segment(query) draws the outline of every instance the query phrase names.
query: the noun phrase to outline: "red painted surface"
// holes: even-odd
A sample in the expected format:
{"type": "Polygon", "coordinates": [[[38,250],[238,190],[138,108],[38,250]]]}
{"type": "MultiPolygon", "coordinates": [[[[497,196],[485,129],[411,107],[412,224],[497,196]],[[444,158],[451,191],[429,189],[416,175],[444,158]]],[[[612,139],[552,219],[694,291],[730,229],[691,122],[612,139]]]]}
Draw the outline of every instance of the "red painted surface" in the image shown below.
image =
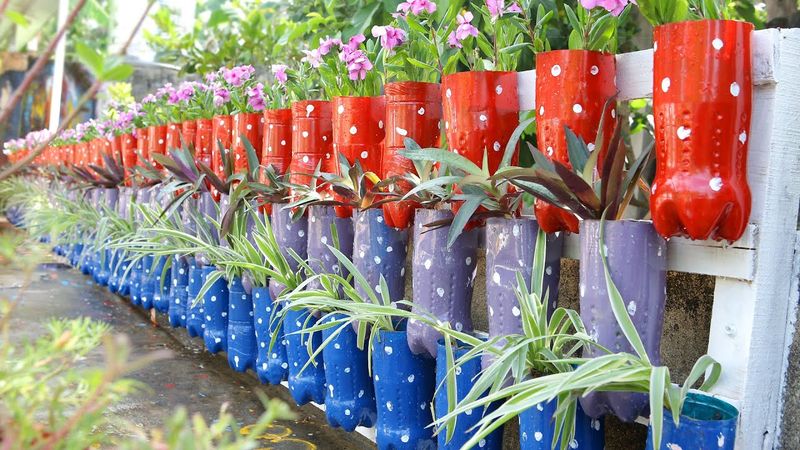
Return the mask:
{"type": "Polygon", "coordinates": [[[195,163],[201,162],[210,168],[212,168],[212,152],[213,140],[212,119],[198,119],[196,122],[196,133],[194,138],[195,156],[195,163]]]}
{"type": "Polygon", "coordinates": [[[167,125],[166,133],[166,137],[165,154],[171,149],[177,149],[182,147],[181,140],[182,123],[171,123],[167,125]]]}
{"type": "Polygon", "coordinates": [[[135,136],[136,134],[136,138],[138,157],[137,161],[140,165],[144,161],[150,161],[149,154],[148,137],[148,132],[147,128],[143,128],[139,129],[136,129],[135,136]]]}
{"type": "Polygon", "coordinates": [[[232,134],[234,165],[234,170],[238,172],[244,172],[248,170],[248,165],[247,152],[241,139],[242,136],[249,140],[255,151],[259,161],[261,158],[262,132],[263,116],[261,113],[240,113],[232,116],[232,134]]]}
{"type": "Polygon", "coordinates": [[[148,152],[148,157],[155,168],[160,169],[162,168],[160,164],[156,163],[153,159],[154,154],[166,154],[167,143],[166,141],[168,125],[161,125],[159,126],[149,126],[147,130],[148,134],[147,144],[148,152]]]}
{"type": "Polygon", "coordinates": [[[197,129],[197,122],[194,120],[186,120],[181,125],[181,147],[194,147],[195,140],[197,129]]]}
{"type": "Polygon", "coordinates": [[[656,230],[664,237],[687,236],[693,239],[738,240],[748,224],[751,206],[751,195],[746,176],[746,168],[752,106],[751,36],[753,24],[734,21],[693,21],[665,25],[656,28],[654,36],[654,111],[656,130],[657,169],[651,197],[651,211],[656,230]]]}
{"type": "Polygon", "coordinates": [[[321,163],[321,171],[330,173],[334,173],[337,169],[338,165],[334,156],[332,142],[332,110],[331,103],[327,101],[303,101],[292,104],[292,121],[293,125],[292,144],[292,157],[289,169],[291,176],[291,182],[295,184],[309,185],[317,165],[321,163]]]}
{"type": "MultiPolygon", "coordinates": [[[[416,172],[413,163],[397,153],[405,148],[404,138],[411,138],[423,148],[439,147],[440,141],[440,123],[442,116],[441,87],[439,84],[418,82],[396,82],[385,85],[386,103],[386,128],[388,132],[385,140],[380,175],[382,179],[416,172]]],[[[419,206],[416,202],[402,201],[383,205],[384,217],[388,225],[397,228],[408,228],[412,223],[415,209],[419,206]]],[[[395,186],[401,193],[410,190],[410,186],[404,182],[400,182],[395,186]]]]}
{"type": "MultiPolygon", "coordinates": [[[[335,97],[332,102],[333,114],[333,138],[334,150],[345,157],[352,166],[357,160],[365,172],[372,172],[378,175],[381,169],[381,158],[383,151],[385,133],[385,99],[382,95],[374,97],[335,97]]],[[[337,216],[343,218],[352,216],[352,208],[339,206],[335,208],[337,216]]],[[[337,162],[336,168],[338,173],[339,166],[337,162]]]]}
{"type": "MultiPolygon", "coordinates": [[[[220,145],[226,150],[231,150],[232,130],[232,121],[231,116],[227,116],[217,115],[212,120],[212,166],[210,167],[215,174],[224,182],[226,177],[225,176],[224,165],[220,145]]],[[[220,193],[216,189],[212,188],[211,193],[214,199],[218,202],[220,199],[220,193]]]]}
{"type": "Polygon", "coordinates": [[[126,186],[131,186],[132,183],[130,175],[138,163],[137,150],[137,140],[133,134],[127,134],[120,136],[121,144],[121,149],[122,163],[126,173],[126,178],[125,182],[126,186]]]}
{"type": "MultiPolygon", "coordinates": [[[[538,54],[537,60],[536,101],[537,134],[539,149],[547,158],[571,167],[566,139],[565,126],[569,128],[589,145],[590,150],[594,149],[599,127],[604,114],[603,129],[604,143],[608,143],[613,132],[616,115],[616,104],[611,104],[604,110],[606,103],[617,93],[615,55],[581,50],[559,50],[538,54]]],[[[578,219],[572,213],[537,199],[535,208],[537,220],[541,228],[548,233],[563,231],[578,232],[578,219]]],[[[599,159],[601,168],[604,155],[600,154],[599,159]]]]}
{"type": "MultiPolygon", "coordinates": [[[[292,153],[292,110],[288,108],[284,109],[272,110],[264,110],[264,121],[261,165],[265,167],[271,165],[274,169],[276,173],[282,175],[287,171],[291,163],[292,153]]],[[[271,214],[272,208],[272,204],[263,204],[260,208],[263,213],[267,214],[271,214]]],[[[261,181],[266,182],[266,178],[261,181]]]]}

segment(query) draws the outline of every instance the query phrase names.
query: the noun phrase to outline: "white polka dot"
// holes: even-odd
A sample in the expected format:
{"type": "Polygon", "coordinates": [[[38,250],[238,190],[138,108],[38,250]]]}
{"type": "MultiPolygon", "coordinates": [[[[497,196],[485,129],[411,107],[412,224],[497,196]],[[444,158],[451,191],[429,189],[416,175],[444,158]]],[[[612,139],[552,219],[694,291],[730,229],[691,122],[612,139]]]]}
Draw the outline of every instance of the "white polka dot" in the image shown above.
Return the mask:
{"type": "Polygon", "coordinates": [[[425,114],[425,109],[424,107],[420,107],[418,111],[417,110],[418,115],[422,116],[423,115],[425,114]]]}
{"type": "Polygon", "coordinates": [[[390,346],[385,346],[384,348],[384,352],[388,355],[392,355],[393,351],[393,348],[390,346]]]}
{"type": "Polygon", "coordinates": [[[512,312],[513,316],[518,317],[519,317],[521,313],[520,309],[516,306],[515,305],[512,309],[512,312]]]}
{"type": "Polygon", "coordinates": [[[747,141],[748,136],[746,131],[743,131],[739,136],[739,140],[741,144],[745,144],[747,141]]]}
{"type": "Polygon", "coordinates": [[[583,112],[583,109],[582,105],[578,104],[574,104],[576,105],[573,105],[573,109],[574,113],[579,114],[583,112]]]}
{"type": "Polygon", "coordinates": [[[671,81],[670,78],[666,77],[668,78],[664,78],[661,83],[661,88],[664,93],[667,93],[669,90],[671,85],[671,81]]]}
{"type": "Polygon", "coordinates": [[[308,163],[309,161],[309,157],[306,155],[305,154],[302,158],[302,160],[304,163],[308,163]]]}
{"type": "Polygon", "coordinates": [[[483,122],[487,122],[488,120],[487,116],[482,114],[479,116],[479,120],[483,122]]]}
{"type": "Polygon", "coordinates": [[[313,104],[310,104],[306,106],[306,109],[307,117],[313,112],[315,108],[313,104]]]}
{"type": "Polygon", "coordinates": [[[358,131],[355,125],[352,125],[349,131],[351,135],[355,135],[357,132],[358,131]]]}
{"type": "Polygon", "coordinates": [[[503,87],[501,85],[497,85],[495,89],[497,95],[498,95],[502,94],[503,90],[503,87]]]}
{"type": "Polygon", "coordinates": [[[740,93],[740,87],[738,83],[737,82],[733,82],[730,86],[730,92],[733,97],[738,97],[740,93]]]}
{"type": "Polygon", "coordinates": [[[369,155],[367,151],[362,151],[360,155],[361,158],[364,159],[368,158],[369,155]]]}
{"type": "Polygon", "coordinates": [[[401,136],[406,136],[408,135],[408,131],[405,129],[398,127],[396,127],[396,132],[401,136]]]}
{"type": "Polygon", "coordinates": [[[345,109],[343,105],[339,105],[337,110],[339,114],[343,114],[345,110],[345,109]]]}
{"type": "Polygon", "coordinates": [[[551,72],[552,76],[557,77],[561,74],[561,68],[559,65],[555,65],[551,68],[551,72]]]}
{"type": "Polygon", "coordinates": [[[715,38],[712,42],[713,49],[720,50],[723,48],[724,44],[724,42],[719,38],[715,38]]]}
{"type": "Polygon", "coordinates": [[[691,134],[691,129],[683,126],[682,126],[677,129],[677,135],[680,140],[684,140],[688,139],[691,134]]]}
{"type": "Polygon", "coordinates": [[[722,179],[719,177],[713,177],[709,182],[709,186],[713,191],[717,192],[721,190],[723,183],[722,179]]]}
{"type": "Polygon", "coordinates": [[[437,295],[441,298],[443,298],[445,293],[445,291],[443,288],[439,287],[436,289],[437,295]]]}
{"type": "Polygon", "coordinates": [[[446,91],[446,96],[447,98],[451,98],[452,94],[451,89],[448,88],[446,91]]]}
{"type": "Polygon", "coordinates": [[[599,67],[595,65],[591,67],[590,70],[591,75],[595,75],[599,74],[599,67]]]}
{"type": "Polygon", "coordinates": [[[383,129],[384,128],[384,124],[383,120],[379,120],[378,125],[379,129],[383,129]]]}
{"type": "Polygon", "coordinates": [[[302,137],[304,138],[308,138],[309,134],[308,131],[303,131],[302,133],[302,137]]]}
{"type": "Polygon", "coordinates": [[[281,140],[280,144],[283,146],[287,145],[286,144],[286,141],[285,140],[281,140]]]}
{"type": "Polygon", "coordinates": [[[423,264],[427,271],[428,270],[429,270],[432,264],[432,261],[429,259],[428,259],[424,261],[424,264],[423,264]]]}
{"type": "Polygon", "coordinates": [[[539,114],[542,116],[544,115],[545,111],[545,110],[544,106],[541,106],[539,110],[539,114]]]}
{"type": "Polygon", "coordinates": [[[252,130],[252,124],[247,124],[246,127],[247,130],[252,130]]]}

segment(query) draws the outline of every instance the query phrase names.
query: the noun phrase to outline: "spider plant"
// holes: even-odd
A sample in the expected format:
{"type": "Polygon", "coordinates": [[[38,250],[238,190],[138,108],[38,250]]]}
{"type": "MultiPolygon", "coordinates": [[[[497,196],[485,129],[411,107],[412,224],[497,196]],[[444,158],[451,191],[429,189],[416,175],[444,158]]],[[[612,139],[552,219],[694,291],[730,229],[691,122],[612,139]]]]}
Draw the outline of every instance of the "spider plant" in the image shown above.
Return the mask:
{"type": "Polygon", "coordinates": [[[464,447],[469,449],[498,427],[538,404],[557,400],[558,404],[554,417],[557,433],[552,442],[554,449],[561,435],[561,450],[566,449],[574,430],[571,426],[579,398],[595,391],[616,391],[649,393],[651,412],[650,420],[655,444],[654,448],[660,448],[663,422],[663,410],[665,406],[671,411],[675,423],[679,422],[682,406],[690,389],[706,374],[700,389],[705,390],[715,385],[721,372],[721,365],[708,355],[699,358],[682,386],[672,384],[668,367],[651,365],[641,339],[627,311],[624,300],[614,284],[608,268],[606,251],[601,244],[600,249],[612,311],[636,354],[611,352],[591,359],[576,357],[580,348],[589,345],[596,346],[587,335],[576,312],[566,310],[555,312],[550,324],[555,323],[556,314],[569,317],[562,326],[545,329],[540,327],[547,318],[543,315],[533,315],[532,305],[546,306],[537,292],[527,293],[520,289],[520,296],[526,330],[525,334],[538,331],[543,334],[531,335],[531,341],[522,336],[507,336],[505,346],[497,350],[489,343],[477,345],[464,359],[488,352],[496,355],[495,361],[481,376],[467,398],[452,408],[446,416],[437,419],[437,425],[448,425],[460,414],[477,407],[484,407],[496,402],[502,402],[499,406],[485,415],[476,426],[477,430],[464,447]],[[502,385],[509,373],[515,381],[513,385],[502,385]],[[543,342],[561,342],[562,346],[542,345],[543,342]],[[529,348],[536,349],[536,353],[528,352],[529,348]]]}

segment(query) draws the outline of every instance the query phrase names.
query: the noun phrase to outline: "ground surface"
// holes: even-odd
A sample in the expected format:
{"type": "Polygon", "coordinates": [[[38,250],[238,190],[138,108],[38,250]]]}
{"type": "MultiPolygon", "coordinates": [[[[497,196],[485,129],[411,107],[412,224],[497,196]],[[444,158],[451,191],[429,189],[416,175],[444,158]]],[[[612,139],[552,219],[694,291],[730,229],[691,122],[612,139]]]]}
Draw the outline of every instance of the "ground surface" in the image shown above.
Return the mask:
{"type": "MultiPolygon", "coordinates": [[[[49,318],[86,316],[111,324],[116,332],[130,336],[135,358],[165,347],[173,352],[173,357],[156,363],[131,375],[151,388],[148,392],[138,394],[115,406],[112,412],[144,430],[161,425],[179,404],[185,406],[190,413],[201,413],[209,422],[217,417],[222,403],[228,402],[230,410],[242,425],[252,424],[264,410],[253,391],[258,388],[272,398],[280,398],[293,405],[285,388],[261,385],[251,374],[237,374],[229,368],[225,359],[205,352],[199,339],[190,340],[183,329],[165,329],[163,320],[158,327],[151,324],[141,309],[132,307],[128,302],[91,282],[89,278],[65,265],[52,263],[43,265],[34,274],[32,283],[23,293],[21,301],[12,318],[11,327],[13,339],[19,342],[37,337],[46,331],[45,326],[49,318]]],[[[323,413],[312,406],[294,409],[298,416],[297,421],[276,423],[263,442],[263,447],[276,450],[315,449],[357,450],[374,448],[374,444],[357,434],[334,429],[327,425],[323,413]]],[[[3,269],[0,273],[0,297],[19,298],[22,273],[3,269]]],[[[84,361],[87,366],[97,366],[103,361],[99,350],[84,361]]]]}

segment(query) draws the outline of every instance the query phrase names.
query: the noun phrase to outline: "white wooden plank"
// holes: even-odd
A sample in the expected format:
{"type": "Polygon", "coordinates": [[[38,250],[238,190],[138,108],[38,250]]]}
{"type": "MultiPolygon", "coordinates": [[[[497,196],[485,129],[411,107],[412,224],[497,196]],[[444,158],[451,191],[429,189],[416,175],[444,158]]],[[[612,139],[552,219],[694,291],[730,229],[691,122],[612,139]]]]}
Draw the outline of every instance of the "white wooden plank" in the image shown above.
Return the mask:
{"type": "Polygon", "coordinates": [[[769,30],[775,43],[772,66],[775,82],[761,87],[773,90],[765,117],[757,118],[768,131],[764,145],[751,150],[763,153],[764,186],[763,208],[753,220],[759,224],[756,256],[755,276],[752,282],[738,281],[721,278],[717,280],[709,341],[709,353],[724,363],[724,375],[714,392],[741,400],[741,416],[736,449],[769,449],[775,447],[780,419],[779,397],[789,350],[787,341],[796,311],[797,295],[791,291],[798,210],[800,199],[800,150],[800,108],[800,30],[769,30]]]}
{"type": "MultiPolygon", "coordinates": [[[[668,269],[675,271],[725,277],[744,280],[753,280],[755,270],[755,226],[749,226],[748,231],[743,238],[732,245],[727,245],[713,241],[692,241],[688,239],[678,238],[671,239],[668,244],[668,269]]],[[[569,233],[565,238],[564,257],[578,259],[580,255],[580,236],[569,233]]]]}

